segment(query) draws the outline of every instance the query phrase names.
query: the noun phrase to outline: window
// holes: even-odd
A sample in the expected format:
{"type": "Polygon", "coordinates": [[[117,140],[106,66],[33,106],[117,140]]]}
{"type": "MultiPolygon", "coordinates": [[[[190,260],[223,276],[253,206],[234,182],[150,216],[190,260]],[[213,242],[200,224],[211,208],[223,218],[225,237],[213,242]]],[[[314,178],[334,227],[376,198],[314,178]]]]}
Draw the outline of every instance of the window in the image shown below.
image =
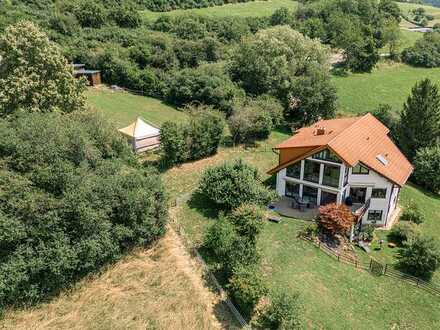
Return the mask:
{"type": "Polygon", "coordinates": [[[301,167],[301,161],[287,167],[286,172],[286,176],[294,178],[300,179],[301,167]]]}
{"type": "Polygon", "coordinates": [[[385,199],[386,197],[387,189],[377,188],[373,188],[371,197],[373,198],[380,199],[385,199]]]}
{"type": "Polygon", "coordinates": [[[317,159],[324,160],[337,163],[341,163],[341,161],[334,153],[327,149],[322,151],[321,151],[313,155],[312,158],[317,159]]]}
{"type": "Polygon", "coordinates": [[[286,196],[291,197],[299,197],[299,191],[300,185],[295,183],[290,182],[286,182],[285,193],[286,196]]]}
{"type": "Polygon", "coordinates": [[[368,221],[381,221],[382,219],[382,215],[383,211],[379,210],[370,210],[368,213],[368,221]]]}
{"type": "Polygon", "coordinates": [[[344,185],[345,187],[348,183],[349,173],[349,167],[345,167],[344,181],[344,185]]]}
{"type": "Polygon", "coordinates": [[[364,175],[369,174],[369,169],[359,164],[352,168],[352,174],[359,175],[364,175]]]}
{"type": "Polygon", "coordinates": [[[303,199],[308,202],[316,205],[317,203],[317,201],[318,189],[313,187],[303,185],[303,199]]]}
{"type": "Polygon", "coordinates": [[[325,163],[324,168],[323,180],[322,184],[328,186],[335,187],[339,187],[340,169],[340,167],[326,164],[325,163]]]}
{"type": "Polygon", "coordinates": [[[304,169],[304,180],[316,183],[319,183],[320,169],[320,163],[308,160],[305,160],[304,169]]]}
{"type": "Polygon", "coordinates": [[[364,204],[366,200],[366,196],[367,188],[355,187],[351,187],[350,190],[350,196],[354,204],[364,204]]]}
{"type": "Polygon", "coordinates": [[[337,194],[328,192],[323,190],[321,190],[321,200],[320,204],[323,205],[329,204],[332,203],[336,203],[337,201],[337,194]]]}

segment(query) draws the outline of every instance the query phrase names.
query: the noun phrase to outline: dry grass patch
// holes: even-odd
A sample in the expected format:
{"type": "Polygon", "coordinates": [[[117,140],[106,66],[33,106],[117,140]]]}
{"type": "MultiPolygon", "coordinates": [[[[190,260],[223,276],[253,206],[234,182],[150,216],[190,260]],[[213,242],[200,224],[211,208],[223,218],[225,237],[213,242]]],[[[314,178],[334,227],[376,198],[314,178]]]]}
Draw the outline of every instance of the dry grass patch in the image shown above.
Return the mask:
{"type": "Polygon", "coordinates": [[[9,329],[217,329],[222,328],[222,322],[228,322],[223,318],[228,316],[217,296],[205,287],[202,277],[202,272],[187,253],[174,231],[169,230],[167,235],[151,250],[138,249],[96,278],[82,281],[76,289],[62,295],[51,302],[29,310],[8,311],[0,322],[0,328],[9,329]]]}

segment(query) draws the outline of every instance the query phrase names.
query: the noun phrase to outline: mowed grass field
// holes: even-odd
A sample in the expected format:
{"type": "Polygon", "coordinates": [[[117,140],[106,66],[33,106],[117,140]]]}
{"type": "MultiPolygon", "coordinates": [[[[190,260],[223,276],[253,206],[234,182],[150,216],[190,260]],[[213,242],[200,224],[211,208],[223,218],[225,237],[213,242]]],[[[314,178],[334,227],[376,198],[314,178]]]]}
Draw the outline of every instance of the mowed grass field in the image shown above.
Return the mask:
{"type": "Polygon", "coordinates": [[[99,88],[89,88],[86,93],[88,104],[99,111],[103,112],[114,124],[121,128],[131,123],[139,116],[159,126],[164,122],[169,120],[177,122],[185,121],[187,117],[185,113],[165,104],[163,101],[157,99],[135,95],[122,91],[113,91],[105,87],[99,88]]]}
{"type": "Polygon", "coordinates": [[[377,68],[370,74],[354,74],[350,73],[346,76],[333,76],[333,81],[337,89],[339,113],[346,114],[360,114],[374,109],[381,103],[389,104],[397,112],[401,111],[402,107],[415,83],[425,78],[429,78],[436,83],[440,83],[440,68],[427,69],[425,68],[417,68],[402,64],[390,64],[380,63],[377,68]]]}
{"type": "Polygon", "coordinates": [[[427,5],[423,5],[419,4],[402,2],[398,2],[398,4],[403,14],[407,15],[411,18],[412,15],[409,13],[414,9],[419,8],[421,7],[425,9],[426,13],[432,15],[435,19],[431,21],[428,21],[428,26],[431,27],[435,24],[440,22],[440,8],[435,7],[427,5]]]}
{"type": "Polygon", "coordinates": [[[157,19],[159,16],[164,15],[176,16],[189,13],[194,14],[198,14],[213,17],[262,17],[269,16],[277,9],[284,7],[295,9],[297,8],[297,2],[292,0],[268,0],[266,1],[254,1],[242,3],[229,4],[221,6],[217,6],[197,9],[175,10],[167,12],[155,12],[147,10],[143,11],[142,12],[144,18],[150,20],[157,19]]]}

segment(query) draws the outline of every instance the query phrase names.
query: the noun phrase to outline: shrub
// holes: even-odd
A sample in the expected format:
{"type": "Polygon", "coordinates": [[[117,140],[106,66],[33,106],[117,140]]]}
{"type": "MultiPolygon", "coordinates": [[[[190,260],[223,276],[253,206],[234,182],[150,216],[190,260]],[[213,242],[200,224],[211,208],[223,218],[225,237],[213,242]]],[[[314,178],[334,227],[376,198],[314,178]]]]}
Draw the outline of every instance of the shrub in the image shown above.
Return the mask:
{"type": "Polygon", "coordinates": [[[272,119],[270,113],[259,108],[254,108],[250,106],[241,106],[235,108],[228,120],[228,125],[233,139],[235,143],[246,142],[250,142],[259,139],[266,139],[272,130],[273,126],[272,119]]]}
{"type": "Polygon", "coordinates": [[[420,210],[417,204],[413,202],[411,202],[404,210],[401,216],[400,215],[400,220],[414,222],[412,223],[418,224],[423,223],[425,219],[424,215],[420,210]]]}
{"type": "Polygon", "coordinates": [[[255,205],[251,204],[243,204],[232,211],[232,213],[227,217],[230,222],[234,225],[235,229],[239,235],[245,238],[252,243],[256,245],[256,239],[259,234],[263,228],[264,225],[265,215],[261,208],[255,205]]]}
{"type": "Polygon", "coordinates": [[[440,145],[436,144],[432,146],[419,149],[416,154],[414,161],[415,170],[414,175],[416,182],[434,193],[438,193],[440,190],[440,145]]]}
{"type": "Polygon", "coordinates": [[[35,302],[58,290],[69,286],[76,280],[119,258],[129,248],[136,245],[147,245],[164,233],[167,216],[166,199],[161,180],[155,170],[140,168],[125,141],[112,126],[95,114],[81,113],[62,115],[58,113],[42,114],[22,114],[10,122],[0,121],[0,161],[2,165],[0,172],[0,249],[0,306],[35,302]]]}
{"type": "Polygon", "coordinates": [[[219,70],[207,67],[209,68],[185,69],[180,71],[170,78],[170,84],[169,93],[167,98],[170,103],[180,106],[193,102],[198,102],[212,106],[217,109],[226,113],[231,113],[234,98],[240,94],[239,90],[232,82],[229,77],[219,70]]]}
{"type": "Polygon", "coordinates": [[[190,115],[190,121],[186,128],[186,138],[189,159],[195,160],[216,154],[222,138],[225,125],[223,115],[209,107],[203,106],[194,107],[193,105],[186,108],[190,115]]]}
{"type": "Polygon", "coordinates": [[[361,232],[360,234],[361,238],[368,241],[372,241],[374,238],[374,230],[375,230],[374,226],[370,225],[367,225],[363,227],[361,232]]]}
{"type": "Polygon", "coordinates": [[[183,126],[170,121],[166,121],[161,127],[161,140],[162,160],[168,165],[172,165],[176,164],[181,163],[187,160],[188,156],[188,149],[186,141],[185,130],[183,126]]]}
{"type": "Polygon", "coordinates": [[[259,272],[253,267],[240,267],[235,270],[229,281],[228,288],[234,301],[238,305],[240,310],[248,316],[251,315],[256,305],[260,300],[268,291],[265,283],[260,272],[259,272]]]}
{"type": "Polygon", "coordinates": [[[440,250],[434,238],[418,235],[405,242],[404,245],[399,254],[399,266],[409,273],[415,276],[430,279],[433,273],[440,265],[440,250]]]}
{"type": "Polygon", "coordinates": [[[318,222],[318,226],[325,231],[333,235],[338,234],[344,235],[351,227],[355,220],[353,215],[350,209],[346,205],[340,204],[332,203],[320,207],[319,210],[318,222]]]}
{"type": "Polygon", "coordinates": [[[100,28],[106,23],[108,14],[106,9],[103,5],[98,2],[93,2],[85,0],[82,0],[77,3],[77,7],[75,8],[74,13],[77,19],[80,23],[82,27],[100,28]]]}
{"type": "Polygon", "coordinates": [[[436,32],[424,34],[424,37],[416,41],[415,45],[411,47],[404,49],[402,53],[402,57],[403,61],[411,65],[431,68],[440,66],[440,33],[436,32]]]}
{"type": "Polygon", "coordinates": [[[418,226],[414,223],[410,222],[400,222],[394,226],[393,227],[390,231],[388,235],[388,238],[394,242],[398,244],[401,244],[406,241],[416,236],[420,233],[418,226]]]}
{"type": "Polygon", "coordinates": [[[230,210],[244,203],[251,202],[260,205],[267,205],[276,196],[269,189],[263,186],[259,175],[257,169],[240,160],[230,162],[226,162],[218,166],[208,168],[203,174],[198,188],[200,192],[217,205],[222,208],[230,210]]]}
{"type": "Polygon", "coordinates": [[[259,329],[287,330],[302,329],[303,327],[303,323],[302,312],[303,308],[297,293],[292,295],[284,291],[272,295],[270,304],[265,307],[256,321],[255,326],[259,329]]]}
{"type": "Polygon", "coordinates": [[[114,8],[111,13],[111,16],[118,26],[126,28],[138,28],[141,24],[141,17],[138,10],[134,6],[129,4],[119,5],[114,8]]]}

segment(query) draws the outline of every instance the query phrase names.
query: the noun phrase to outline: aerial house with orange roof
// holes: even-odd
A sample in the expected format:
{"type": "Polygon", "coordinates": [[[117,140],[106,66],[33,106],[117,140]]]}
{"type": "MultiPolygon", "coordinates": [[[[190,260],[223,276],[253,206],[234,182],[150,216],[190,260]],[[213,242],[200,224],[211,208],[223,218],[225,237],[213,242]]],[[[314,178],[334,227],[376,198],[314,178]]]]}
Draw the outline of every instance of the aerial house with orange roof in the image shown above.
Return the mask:
{"type": "Polygon", "coordinates": [[[277,175],[276,189],[279,196],[286,199],[291,199],[312,208],[331,203],[344,203],[351,206],[355,210],[362,210],[357,213],[361,224],[372,224],[378,226],[388,226],[390,219],[395,217],[397,203],[401,187],[405,184],[414,169],[398,148],[388,136],[389,130],[371,114],[358,117],[327,120],[322,120],[311,126],[299,129],[292,137],[278,145],[275,149],[279,155],[279,165],[268,172],[277,175]]]}

